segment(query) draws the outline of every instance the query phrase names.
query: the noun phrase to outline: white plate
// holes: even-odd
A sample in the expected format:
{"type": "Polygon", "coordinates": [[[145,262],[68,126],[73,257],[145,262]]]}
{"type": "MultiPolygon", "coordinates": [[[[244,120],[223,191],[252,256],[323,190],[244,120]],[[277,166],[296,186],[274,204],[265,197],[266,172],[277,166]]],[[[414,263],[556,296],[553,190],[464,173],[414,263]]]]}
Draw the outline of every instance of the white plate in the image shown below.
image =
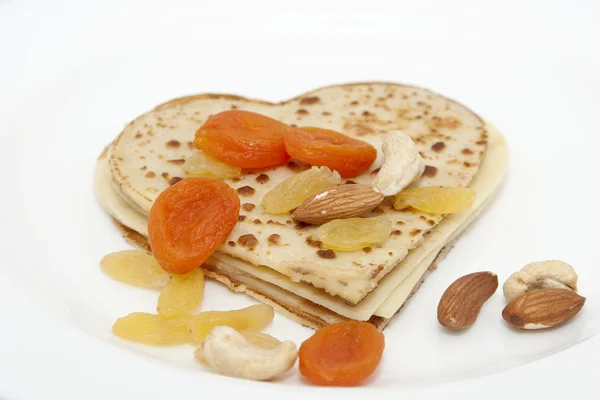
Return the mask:
{"type": "MultiPolygon", "coordinates": [[[[121,2],[25,2],[14,0],[0,4],[0,103],[2,179],[2,262],[0,266],[0,298],[2,309],[0,340],[0,399],[94,398],[164,398],[168,395],[200,397],[211,391],[266,397],[277,394],[291,397],[325,393],[329,398],[364,396],[370,392],[428,396],[505,398],[510,394],[592,398],[593,372],[600,347],[599,268],[597,245],[598,208],[597,183],[599,140],[597,118],[600,88],[599,29],[593,18],[600,10],[598,3],[580,3],[578,8],[560,8],[543,3],[527,6],[507,1],[488,7],[478,1],[438,2],[346,4],[304,1],[291,8],[282,2],[121,2]],[[178,96],[200,92],[226,92],[278,101],[325,84],[365,80],[387,80],[426,86],[464,103],[498,126],[508,137],[511,153],[509,176],[497,200],[460,240],[457,246],[386,330],[386,352],[377,373],[360,389],[325,389],[306,386],[295,369],[277,384],[247,382],[209,374],[193,361],[191,347],[157,349],[120,342],[109,332],[113,320],[132,311],[153,311],[157,294],[112,282],[97,267],[103,254],[127,247],[93,197],[92,178],[95,157],[129,120],[159,103],[178,96]],[[558,258],[573,264],[580,274],[580,293],[589,298],[581,314],[560,329],[522,334],[507,328],[500,316],[504,302],[500,289],[485,306],[475,326],[462,333],[449,333],[438,326],[435,316],[438,298],[449,283],[463,274],[480,270],[496,271],[502,281],[529,261],[558,258]]],[[[210,282],[206,289],[205,309],[228,309],[253,303],[210,282]]],[[[278,315],[268,332],[301,343],[312,332],[278,315]]]]}

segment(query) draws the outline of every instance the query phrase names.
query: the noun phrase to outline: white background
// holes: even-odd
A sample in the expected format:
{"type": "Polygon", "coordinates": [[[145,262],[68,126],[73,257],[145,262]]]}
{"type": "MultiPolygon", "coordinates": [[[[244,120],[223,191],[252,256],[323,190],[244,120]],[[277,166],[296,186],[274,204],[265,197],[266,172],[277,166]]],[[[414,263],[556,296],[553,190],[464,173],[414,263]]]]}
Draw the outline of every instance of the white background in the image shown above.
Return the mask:
{"type": "MultiPolygon", "coordinates": [[[[372,390],[401,397],[498,398],[529,396],[588,399],[596,397],[597,360],[600,355],[598,289],[600,258],[597,251],[598,202],[597,189],[600,93],[600,3],[592,1],[545,2],[421,1],[184,2],[128,1],[0,1],[0,155],[2,183],[0,249],[5,256],[0,264],[0,399],[126,398],[205,397],[207,392],[244,394],[245,398],[275,394],[304,397],[317,390],[297,382],[267,385],[230,380],[165,362],[171,356],[144,357],[107,339],[101,321],[151,303],[151,296],[114,285],[99,274],[96,263],[101,255],[125,246],[92,198],[93,158],[129,119],[168,99],[198,92],[224,92],[278,101],[322,85],[352,81],[385,80],[424,86],[465,103],[506,133],[511,152],[509,176],[498,199],[468,233],[386,333],[390,354],[371,386],[359,389],[319,392],[330,397],[366,396],[372,390]],[[502,278],[531,260],[560,258],[574,265],[581,277],[581,293],[589,299],[579,319],[559,330],[520,337],[502,326],[497,314],[503,302],[498,292],[476,325],[465,337],[444,335],[429,318],[442,289],[460,274],[489,268],[502,278]],[[429,342],[442,347],[433,353],[425,351],[429,342]],[[402,342],[421,337],[419,346],[402,342]]],[[[272,331],[301,339],[310,333],[278,317],[272,331]]],[[[214,287],[213,305],[233,297],[214,287]]],[[[226,306],[237,306],[245,300],[234,298],[226,306]]]]}

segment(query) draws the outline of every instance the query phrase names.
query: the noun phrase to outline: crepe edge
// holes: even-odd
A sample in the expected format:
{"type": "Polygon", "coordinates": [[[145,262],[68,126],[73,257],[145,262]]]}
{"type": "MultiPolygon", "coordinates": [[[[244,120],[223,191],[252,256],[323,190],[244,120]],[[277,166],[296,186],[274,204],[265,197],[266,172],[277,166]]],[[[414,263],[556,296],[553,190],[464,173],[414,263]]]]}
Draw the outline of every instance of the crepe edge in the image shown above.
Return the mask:
{"type": "MultiPolygon", "coordinates": [[[[318,330],[330,324],[317,315],[303,311],[283,301],[277,299],[245,283],[243,283],[220,272],[210,265],[205,265],[203,269],[206,277],[220,283],[235,293],[243,293],[263,303],[271,306],[281,314],[297,322],[306,327],[316,330],[318,330]]],[[[151,254],[151,248],[147,240],[143,235],[124,225],[112,216],[111,218],[113,222],[119,230],[127,243],[141,250],[151,254]]],[[[424,274],[412,290],[408,297],[394,315],[397,315],[404,307],[420,287],[428,276],[437,269],[439,263],[444,259],[454,246],[458,238],[457,238],[441,249],[424,274]]],[[[383,331],[389,324],[393,317],[389,319],[373,315],[367,322],[374,326],[378,331],[383,331]]],[[[316,308],[322,307],[306,299],[302,299],[316,308]]],[[[346,317],[339,316],[340,321],[352,320],[346,317]]]]}

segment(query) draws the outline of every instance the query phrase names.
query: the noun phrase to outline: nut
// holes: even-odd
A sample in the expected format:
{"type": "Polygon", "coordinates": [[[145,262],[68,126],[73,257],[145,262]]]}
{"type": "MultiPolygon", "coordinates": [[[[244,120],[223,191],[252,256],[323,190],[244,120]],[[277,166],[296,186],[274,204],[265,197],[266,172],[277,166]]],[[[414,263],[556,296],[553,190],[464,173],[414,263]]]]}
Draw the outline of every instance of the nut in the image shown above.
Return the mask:
{"type": "MultiPolygon", "coordinates": [[[[257,346],[262,348],[269,349],[279,346],[282,342],[270,335],[264,333],[256,332],[238,332],[253,344],[257,346]]],[[[204,365],[208,365],[204,357],[203,353],[203,349],[204,348],[200,347],[195,350],[194,354],[197,361],[204,365]]]]}
{"type": "Polygon", "coordinates": [[[384,162],[376,176],[373,185],[379,189],[385,196],[395,195],[420,178],[424,172],[425,166],[415,144],[408,135],[400,131],[392,131],[384,138],[382,148],[384,156],[384,162]]]}
{"type": "Polygon", "coordinates": [[[296,362],[297,356],[296,345],[290,341],[285,341],[273,348],[261,347],[254,344],[235,329],[225,326],[216,326],[208,335],[202,344],[202,354],[206,363],[216,371],[224,375],[253,380],[270,380],[290,370],[296,362]]]}
{"type": "Polygon", "coordinates": [[[335,219],[339,219],[357,217],[372,210],[380,204],[384,198],[383,194],[376,188],[370,185],[360,184],[346,184],[332,187],[305,200],[292,214],[292,218],[299,221],[311,224],[322,224],[335,219]]]}
{"type": "Polygon", "coordinates": [[[587,299],[570,290],[569,289],[541,289],[528,292],[512,300],[503,310],[502,316],[508,324],[517,329],[531,330],[549,328],[563,323],[575,316],[581,309],[587,299]]]}
{"type": "Polygon", "coordinates": [[[446,328],[455,329],[463,329],[472,325],[476,320],[482,306],[494,293],[498,286],[498,280],[497,275],[491,272],[476,272],[464,276],[458,279],[449,286],[442,296],[438,305],[437,315],[439,323],[446,328]]]}
{"type": "Polygon", "coordinates": [[[548,260],[550,261],[534,262],[527,265],[520,271],[513,273],[506,281],[503,286],[503,291],[507,300],[510,301],[526,292],[537,289],[551,288],[572,290],[577,293],[577,283],[578,277],[573,267],[566,263],[556,260],[548,260]]]}

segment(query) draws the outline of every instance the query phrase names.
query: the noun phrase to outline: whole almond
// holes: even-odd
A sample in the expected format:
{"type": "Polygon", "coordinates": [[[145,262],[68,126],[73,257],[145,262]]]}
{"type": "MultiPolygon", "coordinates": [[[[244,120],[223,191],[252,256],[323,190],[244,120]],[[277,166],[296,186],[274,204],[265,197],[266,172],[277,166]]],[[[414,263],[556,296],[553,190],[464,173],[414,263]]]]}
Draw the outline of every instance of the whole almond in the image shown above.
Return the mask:
{"type": "Polygon", "coordinates": [[[571,290],[563,289],[540,289],[527,292],[511,301],[503,310],[502,315],[505,321],[514,328],[528,330],[549,328],[563,323],[570,319],[578,313],[585,304],[586,298],[579,295],[571,290]]]}
{"type": "Polygon", "coordinates": [[[311,224],[322,224],[337,219],[356,217],[372,210],[380,204],[384,198],[383,194],[377,189],[371,185],[359,184],[346,184],[332,187],[305,200],[292,214],[292,218],[299,221],[311,224]]]}
{"type": "Polygon", "coordinates": [[[449,286],[442,296],[438,305],[437,314],[438,320],[441,325],[447,328],[454,329],[463,329],[472,325],[476,320],[482,306],[494,293],[497,289],[498,285],[498,278],[496,274],[487,271],[472,273],[464,276],[458,279],[449,286]]]}

